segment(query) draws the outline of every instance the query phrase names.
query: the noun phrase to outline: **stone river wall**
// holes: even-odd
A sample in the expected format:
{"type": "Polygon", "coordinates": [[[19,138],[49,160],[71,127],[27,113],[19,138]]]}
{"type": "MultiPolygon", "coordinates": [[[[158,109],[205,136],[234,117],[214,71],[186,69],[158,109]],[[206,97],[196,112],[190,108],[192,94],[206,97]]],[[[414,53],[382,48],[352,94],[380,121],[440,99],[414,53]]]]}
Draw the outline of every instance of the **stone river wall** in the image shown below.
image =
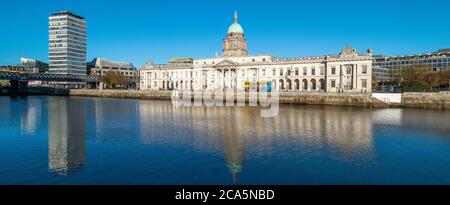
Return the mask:
{"type": "MultiPolygon", "coordinates": [[[[332,93],[317,93],[295,92],[291,93],[280,93],[279,98],[279,102],[282,104],[303,104],[326,105],[344,105],[351,106],[374,107],[385,107],[388,105],[379,100],[372,98],[370,94],[332,93]]],[[[164,91],[138,91],[116,90],[70,90],[70,96],[93,97],[116,98],[145,99],[152,100],[171,100],[171,96],[172,92],[164,91]]],[[[246,98],[247,102],[249,98],[247,94],[246,98]]]]}
{"type": "Polygon", "coordinates": [[[402,107],[416,108],[433,109],[450,109],[450,92],[446,91],[448,92],[430,93],[419,92],[403,93],[402,96],[402,107]]]}
{"type": "MultiPolygon", "coordinates": [[[[349,93],[318,93],[296,92],[290,92],[288,93],[280,93],[279,98],[281,104],[300,104],[323,105],[336,105],[355,106],[381,108],[382,107],[396,107],[413,108],[436,109],[450,109],[450,92],[428,93],[402,93],[401,103],[387,103],[373,97],[369,94],[349,93]]],[[[168,91],[138,91],[116,90],[70,90],[69,95],[73,96],[90,97],[117,98],[143,99],[150,100],[171,100],[171,96],[172,92],[168,91]]],[[[248,96],[246,98],[248,101],[248,96]]]]}

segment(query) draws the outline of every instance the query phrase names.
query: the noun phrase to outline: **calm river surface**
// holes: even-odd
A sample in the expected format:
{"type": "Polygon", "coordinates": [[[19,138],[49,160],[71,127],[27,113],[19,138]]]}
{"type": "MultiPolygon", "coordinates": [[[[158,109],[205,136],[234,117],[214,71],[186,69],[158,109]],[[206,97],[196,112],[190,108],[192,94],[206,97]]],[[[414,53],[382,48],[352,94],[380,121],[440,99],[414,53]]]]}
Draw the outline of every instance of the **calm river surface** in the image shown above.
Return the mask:
{"type": "Polygon", "coordinates": [[[327,106],[281,106],[279,115],[275,118],[260,118],[259,109],[247,107],[175,107],[168,101],[150,101],[63,97],[43,97],[18,98],[0,97],[0,184],[234,184],[450,184],[450,112],[437,110],[395,109],[370,109],[327,106]]]}

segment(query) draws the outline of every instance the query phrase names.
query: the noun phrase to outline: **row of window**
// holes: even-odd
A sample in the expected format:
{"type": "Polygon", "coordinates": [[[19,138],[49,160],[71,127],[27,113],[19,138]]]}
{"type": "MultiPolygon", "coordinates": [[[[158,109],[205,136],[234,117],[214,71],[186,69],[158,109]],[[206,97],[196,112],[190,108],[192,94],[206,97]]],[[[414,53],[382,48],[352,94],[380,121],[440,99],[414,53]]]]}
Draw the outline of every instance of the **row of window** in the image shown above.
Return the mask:
{"type": "MultiPolygon", "coordinates": [[[[363,88],[367,88],[367,79],[361,79],[361,87],[363,88]]],[[[337,87],[336,82],[336,80],[330,80],[330,86],[331,88],[335,88],[337,87]]],[[[303,81],[303,89],[305,89],[305,91],[308,87],[308,83],[307,81],[303,81]]],[[[169,81],[163,81],[163,87],[166,87],[166,83],[169,84],[169,81]]],[[[175,84],[177,88],[178,86],[178,81],[176,82],[170,82],[172,85],[175,84]]],[[[153,81],[153,87],[157,87],[157,81],[153,81]]],[[[314,80],[312,87],[313,90],[315,90],[315,82],[314,80]]],[[[280,85],[282,89],[284,87],[284,83],[283,82],[279,82],[281,83],[280,85]]],[[[215,81],[211,79],[210,84],[215,84],[215,81]]],[[[320,89],[324,89],[324,86],[321,81],[320,83],[322,88],[320,89]]],[[[188,82],[184,82],[185,83],[184,84],[188,85],[188,82]]],[[[180,84],[183,83],[183,81],[180,81],[180,84]]],[[[297,90],[298,88],[299,84],[298,86],[297,84],[297,90]]],[[[206,84],[207,84],[207,82],[203,83],[206,84]]],[[[350,87],[351,87],[351,85],[347,86],[350,87]]],[[[150,88],[150,86],[147,87],[150,88]]]]}
{"type": "MultiPolygon", "coordinates": [[[[361,79],[361,84],[362,88],[367,88],[367,79],[361,79]]],[[[335,88],[337,87],[336,82],[336,80],[332,79],[334,80],[330,80],[330,86],[331,88],[335,88]]]]}
{"type": "Polygon", "coordinates": [[[86,22],[82,20],[69,18],[67,17],[61,17],[59,18],[53,18],[49,19],[49,25],[53,25],[64,24],[68,22],[69,22],[73,24],[77,24],[83,26],[87,25],[86,24],[86,22]]]}
{"type": "MultiPolygon", "coordinates": [[[[129,72],[117,71],[113,71],[111,72],[118,73],[119,73],[123,75],[135,75],[135,73],[133,72],[129,72]]],[[[108,72],[110,71],[101,71],[102,76],[103,75],[107,73],[108,72]]],[[[94,75],[96,73],[100,73],[97,71],[93,71],[94,75]]]]}
{"type": "Polygon", "coordinates": [[[55,48],[64,47],[73,48],[81,50],[85,50],[87,48],[84,46],[76,45],[69,43],[53,43],[48,46],[51,48],[55,48]]]}
{"type": "Polygon", "coordinates": [[[72,57],[62,56],[51,56],[50,55],[49,60],[54,61],[59,61],[68,60],[75,61],[79,61],[83,62],[84,60],[84,58],[78,58],[71,56],[72,57]]]}
{"type": "Polygon", "coordinates": [[[53,31],[49,32],[50,39],[51,38],[55,38],[53,37],[59,38],[63,38],[68,36],[66,35],[71,36],[75,36],[80,37],[84,39],[86,38],[86,32],[77,33],[72,31],[64,30],[62,31],[53,31]]]}
{"type": "Polygon", "coordinates": [[[424,59],[420,59],[402,60],[397,61],[393,60],[386,60],[388,61],[382,60],[377,60],[376,63],[378,64],[395,65],[414,64],[430,63],[445,62],[450,62],[450,58],[448,57],[443,57],[439,58],[435,58],[431,59],[432,58],[424,59]]]}
{"type": "MultiPolygon", "coordinates": [[[[193,77],[192,72],[185,71],[180,73],[176,72],[170,72],[170,75],[168,72],[163,73],[163,78],[168,78],[170,76],[176,77],[180,74],[180,77],[193,77]]],[[[279,72],[279,76],[298,76],[300,75],[299,70],[297,67],[294,71],[289,69],[285,72],[284,73],[285,69],[280,69],[279,72]]],[[[361,69],[361,73],[363,74],[367,74],[368,73],[368,69],[367,65],[363,65],[361,69]]],[[[346,67],[345,72],[345,74],[349,75],[353,73],[353,68],[351,67],[346,67]]],[[[314,76],[317,74],[315,66],[310,69],[310,75],[314,76]]],[[[261,69],[261,76],[262,76],[266,77],[268,73],[267,74],[266,69],[261,69]]],[[[318,74],[323,75],[325,71],[324,67],[320,67],[318,74]]],[[[303,76],[307,76],[308,74],[308,70],[307,68],[303,68],[303,73],[302,71],[303,76]]],[[[250,75],[254,77],[257,77],[257,71],[255,70],[250,70],[252,71],[250,75]]],[[[336,67],[332,67],[331,70],[331,75],[336,75],[336,67]]],[[[272,69],[272,76],[277,76],[277,72],[276,69],[272,69]]],[[[245,72],[241,72],[242,77],[246,77],[246,72],[244,71],[245,72]]],[[[198,71],[194,72],[194,75],[197,79],[198,75],[197,72],[198,71]]],[[[153,73],[153,78],[157,78],[156,73],[153,73]]],[[[211,77],[214,78],[214,74],[211,74],[211,77]]],[[[206,75],[204,72],[204,76],[206,77],[206,75]]]]}
{"type": "Polygon", "coordinates": [[[99,69],[104,69],[109,70],[107,69],[118,70],[128,70],[132,71],[135,69],[133,68],[125,68],[111,67],[102,67],[100,68],[96,68],[99,69]]]}
{"type": "Polygon", "coordinates": [[[62,39],[63,40],[73,40],[81,42],[86,42],[86,38],[84,37],[79,37],[65,34],[63,35],[53,35],[49,36],[50,41],[51,40],[56,40],[54,39],[58,40],[62,39]]]}
{"type": "Polygon", "coordinates": [[[65,64],[76,66],[81,66],[86,67],[86,63],[83,61],[77,60],[79,61],[67,60],[50,60],[49,63],[51,65],[67,65],[65,64]]]}
{"type": "Polygon", "coordinates": [[[51,49],[51,51],[49,55],[50,57],[63,56],[77,57],[80,58],[85,59],[86,57],[85,53],[75,52],[69,51],[66,49],[51,49]]]}
{"type": "Polygon", "coordinates": [[[58,32],[68,31],[75,32],[83,34],[87,33],[85,29],[80,29],[72,27],[51,27],[50,29],[49,27],[50,34],[66,34],[64,33],[60,33],[58,32]]]}
{"type": "Polygon", "coordinates": [[[82,41],[84,40],[69,40],[65,38],[66,39],[59,39],[53,40],[55,39],[50,39],[49,42],[50,44],[57,43],[69,43],[79,45],[84,45],[86,44],[86,40],[82,41]]]}

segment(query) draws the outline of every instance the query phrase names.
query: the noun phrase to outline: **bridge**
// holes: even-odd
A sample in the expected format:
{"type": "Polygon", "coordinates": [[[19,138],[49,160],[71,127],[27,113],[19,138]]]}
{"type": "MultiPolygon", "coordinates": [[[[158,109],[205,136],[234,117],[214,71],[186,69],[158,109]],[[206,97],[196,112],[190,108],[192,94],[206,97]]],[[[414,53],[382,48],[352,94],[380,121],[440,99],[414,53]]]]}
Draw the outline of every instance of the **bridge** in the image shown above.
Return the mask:
{"type": "Polygon", "coordinates": [[[15,72],[8,71],[0,71],[0,80],[10,80],[11,88],[11,96],[21,96],[26,95],[27,90],[29,81],[37,81],[58,82],[65,82],[96,83],[100,82],[100,76],[79,75],[61,74],[36,73],[15,72]]]}
{"type": "Polygon", "coordinates": [[[30,73],[10,72],[0,72],[0,80],[10,80],[31,81],[41,81],[62,82],[85,82],[89,83],[90,82],[100,82],[100,77],[98,76],[81,75],[59,74],[36,73],[30,73]]]}

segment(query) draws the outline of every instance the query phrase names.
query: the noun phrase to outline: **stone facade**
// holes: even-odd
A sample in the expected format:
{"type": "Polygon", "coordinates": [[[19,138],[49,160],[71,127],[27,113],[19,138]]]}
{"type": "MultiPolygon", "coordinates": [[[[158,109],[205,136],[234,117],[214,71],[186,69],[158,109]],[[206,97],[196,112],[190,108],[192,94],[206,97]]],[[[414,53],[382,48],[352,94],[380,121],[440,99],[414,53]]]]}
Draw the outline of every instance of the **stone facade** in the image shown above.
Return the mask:
{"type": "Polygon", "coordinates": [[[235,11],[234,22],[230,27],[227,34],[226,38],[224,39],[223,52],[223,56],[225,57],[246,56],[248,55],[247,43],[243,30],[241,26],[238,22],[238,18],[237,13],[235,11]]]}
{"type": "Polygon", "coordinates": [[[230,26],[224,44],[224,52],[222,57],[217,56],[214,58],[196,59],[191,63],[152,64],[150,60],[140,72],[140,90],[214,90],[218,89],[240,91],[244,90],[253,91],[259,88],[281,92],[297,91],[314,92],[350,92],[367,93],[372,91],[372,52],[370,48],[366,54],[360,54],[350,46],[345,47],[339,54],[323,56],[298,58],[279,58],[269,55],[247,55],[247,45],[242,27],[237,22],[237,13],[235,13],[235,22],[230,26]]]}

